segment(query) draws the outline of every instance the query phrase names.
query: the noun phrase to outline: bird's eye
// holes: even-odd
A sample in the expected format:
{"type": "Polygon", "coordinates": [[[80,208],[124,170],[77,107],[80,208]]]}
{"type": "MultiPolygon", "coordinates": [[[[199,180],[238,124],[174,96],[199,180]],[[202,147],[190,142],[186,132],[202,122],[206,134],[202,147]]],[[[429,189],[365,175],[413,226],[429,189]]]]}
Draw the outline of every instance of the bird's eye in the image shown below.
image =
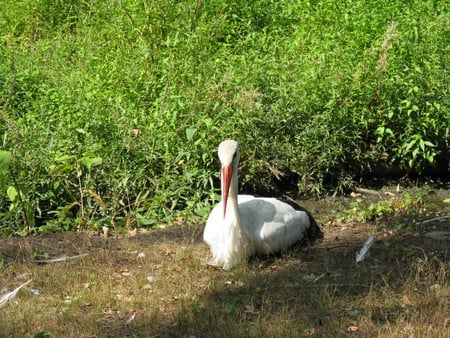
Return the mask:
{"type": "Polygon", "coordinates": [[[234,152],[233,156],[233,160],[232,160],[234,163],[237,157],[237,152],[238,151],[234,152]]]}

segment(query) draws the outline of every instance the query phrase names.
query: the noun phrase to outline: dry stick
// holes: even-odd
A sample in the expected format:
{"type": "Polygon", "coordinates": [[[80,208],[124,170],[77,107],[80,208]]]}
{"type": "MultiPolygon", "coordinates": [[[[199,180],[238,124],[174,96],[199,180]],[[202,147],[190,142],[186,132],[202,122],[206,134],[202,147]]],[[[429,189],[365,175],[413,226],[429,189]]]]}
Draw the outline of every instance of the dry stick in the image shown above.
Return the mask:
{"type": "Polygon", "coordinates": [[[31,278],[30,280],[29,280],[12,291],[7,293],[4,295],[0,297],[0,308],[7,304],[6,303],[14,298],[20,289],[29,284],[32,280],[31,278]]]}
{"type": "Polygon", "coordinates": [[[337,245],[332,245],[320,247],[313,247],[313,246],[305,248],[308,250],[321,250],[325,249],[327,250],[331,249],[344,248],[348,248],[352,249],[361,247],[359,245],[345,244],[335,244],[337,245]]]}
{"type": "Polygon", "coordinates": [[[363,194],[374,195],[380,197],[381,197],[381,196],[379,192],[375,190],[362,188],[356,188],[355,191],[363,194]]]}
{"type": "Polygon", "coordinates": [[[90,254],[86,253],[78,255],[72,256],[70,256],[64,255],[60,257],[46,260],[35,260],[36,263],[46,264],[47,263],[59,262],[74,259],[84,257],[90,254]]]}
{"type": "Polygon", "coordinates": [[[438,220],[448,218],[450,217],[450,215],[445,215],[447,216],[442,216],[434,218],[421,221],[417,221],[413,223],[417,225],[421,224],[424,224],[438,220]]]}
{"type": "Polygon", "coordinates": [[[22,192],[19,188],[19,185],[14,171],[10,168],[9,172],[10,172],[14,187],[17,191],[17,196],[20,206],[24,209],[23,214],[24,212],[24,218],[27,232],[29,232],[32,228],[28,213],[28,209],[23,199],[22,198],[22,192]]]}
{"type": "Polygon", "coordinates": [[[344,283],[338,284],[334,283],[336,284],[327,284],[309,285],[303,285],[300,287],[305,288],[311,288],[328,287],[356,287],[367,288],[371,287],[369,285],[361,284],[344,283]]]}

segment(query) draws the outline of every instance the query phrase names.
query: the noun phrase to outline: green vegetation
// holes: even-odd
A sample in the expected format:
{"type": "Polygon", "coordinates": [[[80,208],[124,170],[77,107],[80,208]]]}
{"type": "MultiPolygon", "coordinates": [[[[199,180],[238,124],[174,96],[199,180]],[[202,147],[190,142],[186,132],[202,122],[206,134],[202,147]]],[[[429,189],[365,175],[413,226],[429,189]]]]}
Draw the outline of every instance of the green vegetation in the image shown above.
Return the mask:
{"type": "Polygon", "coordinates": [[[362,200],[350,203],[349,208],[344,211],[338,218],[337,221],[345,223],[350,222],[375,222],[379,227],[388,226],[393,227],[398,230],[399,229],[409,228],[414,226],[414,218],[422,216],[425,212],[425,202],[420,191],[414,193],[405,193],[400,196],[393,197],[389,199],[381,200],[375,202],[362,200]]]}
{"type": "Polygon", "coordinates": [[[343,192],[362,177],[393,172],[426,174],[433,170],[448,171],[450,155],[449,111],[450,5],[447,1],[270,1],[204,1],[142,0],[102,1],[4,0],[0,9],[0,105],[1,160],[0,213],[2,229],[25,234],[36,229],[44,231],[109,226],[151,226],[168,222],[178,214],[203,217],[216,198],[217,176],[216,147],[223,138],[236,138],[241,142],[243,162],[241,176],[245,190],[269,191],[289,181],[294,183],[295,193],[343,192]]]}

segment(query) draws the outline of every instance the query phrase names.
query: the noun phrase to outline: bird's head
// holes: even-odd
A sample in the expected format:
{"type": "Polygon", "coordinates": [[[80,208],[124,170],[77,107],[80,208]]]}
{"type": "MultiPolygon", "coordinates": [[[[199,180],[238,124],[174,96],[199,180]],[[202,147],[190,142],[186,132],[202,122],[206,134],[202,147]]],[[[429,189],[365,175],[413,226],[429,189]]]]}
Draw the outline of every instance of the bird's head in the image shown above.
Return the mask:
{"type": "Polygon", "coordinates": [[[233,175],[237,175],[237,171],[239,159],[239,149],[237,141],[233,140],[225,140],[219,144],[218,150],[218,154],[221,164],[221,186],[223,206],[223,217],[225,218],[230,185],[233,175]]]}

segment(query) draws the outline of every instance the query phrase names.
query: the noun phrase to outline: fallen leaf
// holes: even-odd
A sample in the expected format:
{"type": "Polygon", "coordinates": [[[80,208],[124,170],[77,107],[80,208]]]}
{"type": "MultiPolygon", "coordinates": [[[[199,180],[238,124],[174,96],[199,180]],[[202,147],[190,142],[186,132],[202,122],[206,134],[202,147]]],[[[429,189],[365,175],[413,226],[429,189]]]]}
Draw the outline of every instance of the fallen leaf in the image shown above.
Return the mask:
{"type": "Polygon", "coordinates": [[[121,274],[115,271],[112,273],[112,276],[116,278],[120,278],[123,276],[121,274]]]}
{"type": "Polygon", "coordinates": [[[165,248],[164,251],[165,255],[168,256],[173,255],[175,252],[169,248],[165,248]]]}
{"type": "Polygon", "coordinates": [[[133,313],[133,315],[128,318],[126,322],[127,325],[134,321],[136,314],[137,313],[133,313]]]}
{"type": "Polygon", "coordinates": [[[178,224],[182,225],[183,224],[185,223],[185,218],[183,216],[177,215],[175,219],[175,223],[178,224]]]}
{"type": "Polygon", "coordinates": [[[413,303],[405,293],[402,297],[402,303],[408,306],[412,306],[414,305],[413,303]]]}
{"type": "Polygon", "coordinates": [[[103,226],[102,231],[102,233],[103,237],[107,238],[109,236],[110,230],[107,226],[103,226]]]}
{"type": "Polygon", "coordinates": [[[359,330],[359,327],[355,325],[350,325],[347,329],[348,332],[355,332],[359,330]]]}
{"type": "Polygon", "coordinates": [[[246,310],[245,308],[245,313],[252,314],[258,314],[261,312],[259,311],[255,311],[255,308],[253,304],[249,305],[247,305],[245,306],[246,310]]]}
{"type": "Polygon", "coordinates": [[[443,202],[446,203],[450,203],[450,198],[446,198],[448,199],[444,199],[443,202]]]}
{"type": "Polygon", "coordinates": [[[338,219],[334,219],[330,221],[328,225],[332,227],[341,227],[345,225],[345,224],[337,220],[338,219]]]}
{"type": "Polygon", "coordinates": [[[133,237],[137,235],[137,228],[135,228],[133,229],[128,231],[128,235],[129,237],[133,237]]]}
{"type": "Polygon", "coordinates": [[[108,316],[106,317],[110,317],[114,316],[114,315],[119,313],[119,310],[115,308],[107,308],[109,309],[105,310],[102,311],[104,315],[108,316]]]}

